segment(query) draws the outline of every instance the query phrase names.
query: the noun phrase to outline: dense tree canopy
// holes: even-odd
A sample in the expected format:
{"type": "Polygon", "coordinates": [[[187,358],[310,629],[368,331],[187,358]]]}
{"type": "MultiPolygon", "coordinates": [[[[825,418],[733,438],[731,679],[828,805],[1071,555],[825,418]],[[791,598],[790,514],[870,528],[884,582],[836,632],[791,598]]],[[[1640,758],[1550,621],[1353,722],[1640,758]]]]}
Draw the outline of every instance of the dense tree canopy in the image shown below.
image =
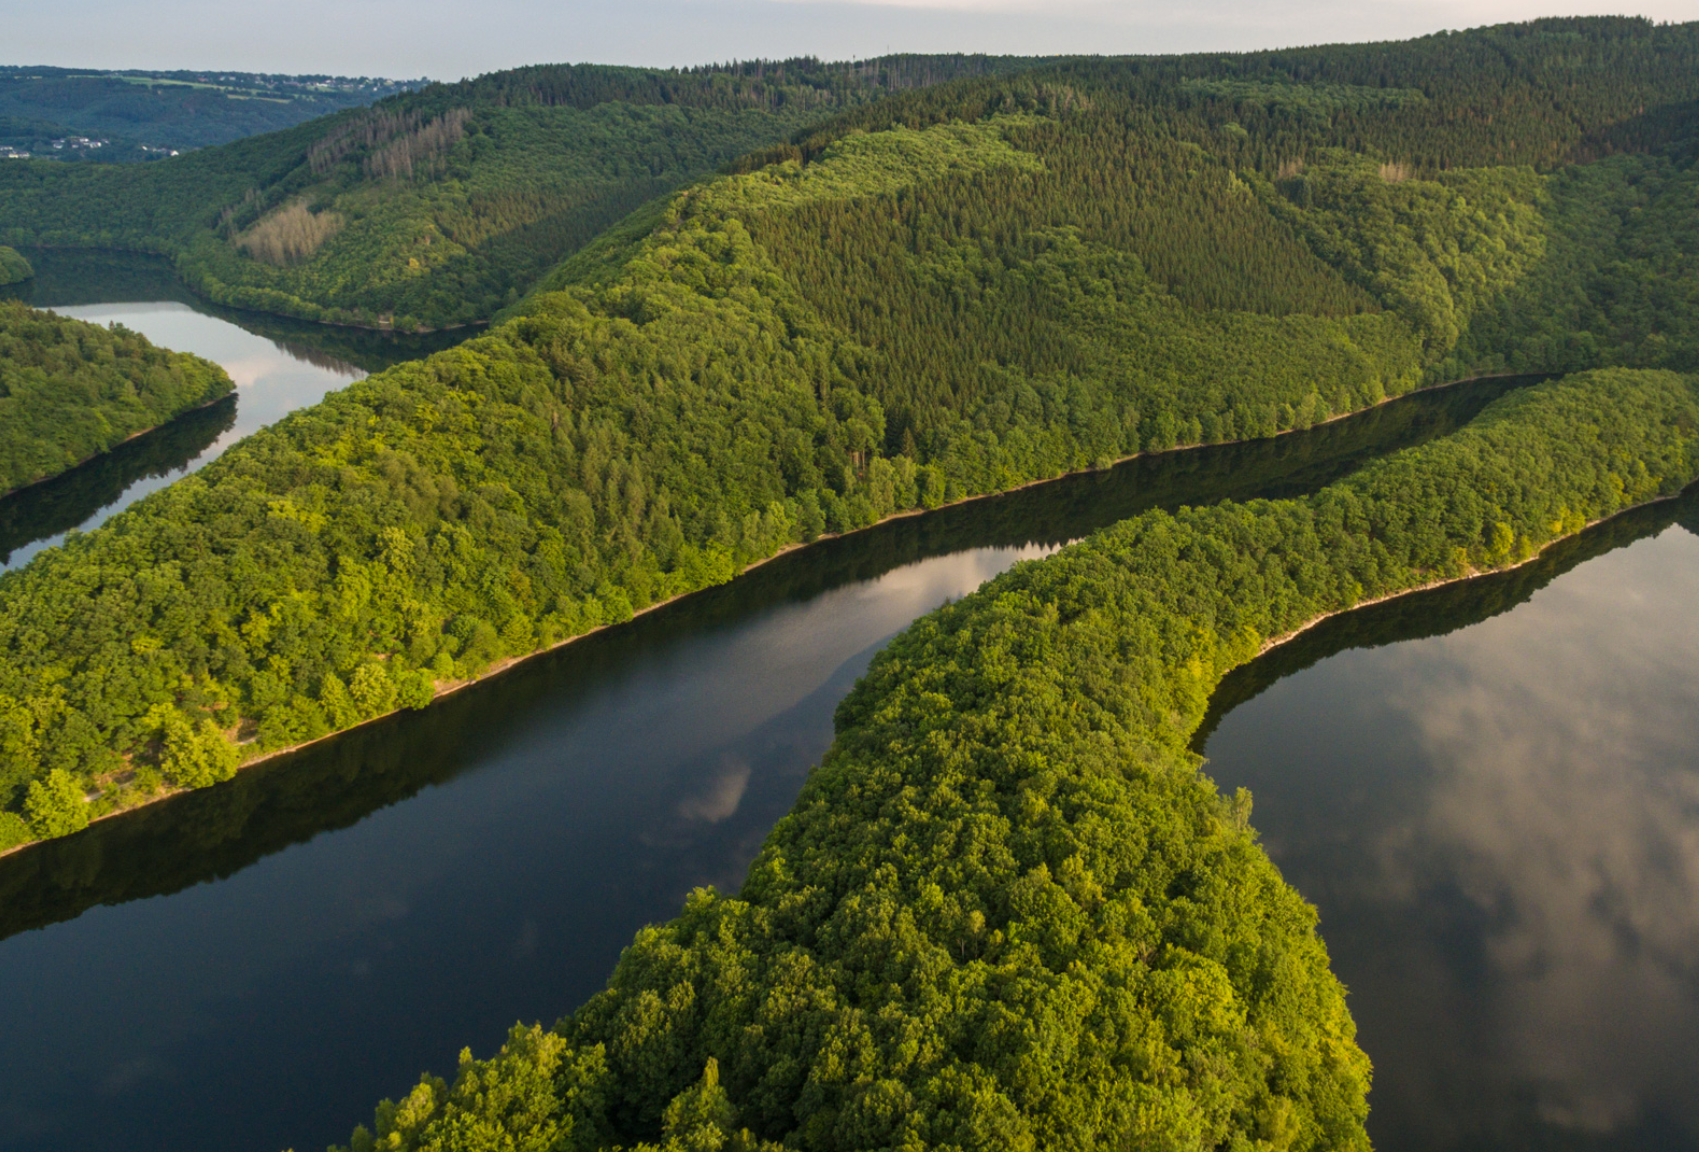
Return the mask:
{"type": "Polygon", "coordinates": [[[136,435],[229,393],[235,387],[223,369],[199,357],[157,348],[142,336],[118,326],[108,328],[31,309],[14,301],[0,301],[0,495],[58,474],[136,435]]]}
{"type": "Polygon", "coordinates": [[[1368,1070],[1307,905],[1280,878],[1248,828],[1249,797],[1221,798],[1187,748],[1214,686],[1230,668],[1321,615],[1415,587],[1525,560],[1553,538],[1699,479],[1699,377],[1613,369],[1514,392],[1453,436],[1394,455],[1309,498],[1146,513],[996,579],[971,596],[921,619],[888,646],[837,712],[835,741],[791,813],[773,830],[736,897],[698,890],[674,922],[640,932],[603,991],[552,1030],[518,1027],[491,1061],[463,1057],[452,1084],[431,1077],[353,1136],[352,1150],[803,1148],[1099,1149],[1105,1147],[1364,1149],[1368,1070]]]}
{"type": "MultiPolygon", "coordinates": [[[[1551,171],[1567,163],[1655,149],[1692,132],[1696,26],[1600,18],[1537,21],[1394,44],[1342,45],[1249,54],[1053,61],[966,56],[894,57],[845,65],[796,60],[677,71],[555,66],[525,68],[397,96],[366,109],[142,169],[67,171],[64,165],[13,163],[0,170],[0,242],[130,246],[173,255],[187,281],[220,302],[338,323],[438,327],[488,318],[558,261],[637,206],[754,149],[746,166],[788,155],[807,160],[848,131],[978,120],[993,112],[1027,108],[1076,118],[1057,156],[1090,178],[1126,185],[1130,161],[1149,200],[1129,205],[1120,186],[1098,189],[1112,207],[1095,221],[1114,239],[1143,235],[1138,257],[1183,297],[1218,304],[1257,301],[1279,309],[1350,308],[1351,293],[1316,281],[1288,230],[1235,203],[1234,189],[1281,181],[1295,198],[1311,195],[1307,168],[1334,150],[1373,158],[1393,177],[1505,166],[1551,171]],[[1149,180],[1150,165],[1176,146],[1201,154],[1164,179],[1149,180]],[[1212,231],[1214,248],[1164,242],[1174,226],[1212,231]],[[1172,204],[1203,196],[1217,209],[1198,221],[1172,204]],[[1284,274],[1293,280],[1290,293],[1269,288],[1284,274]],[[1250,280],[1239,280],[1235,262],[1249,259],[1250,280]]],[[[1017,189],[995,182],[981,193],[1000,215],[1017,189]]],[[[1051,197],[1037,212],[1063,225],[1067,198],[1051,197]]]]}
{"type": "MultiPolygon", "coordinates": [[[[489,335],[370,378],[248,440],[213,465],[0,582],[0,801],[48,835],[59,825],[30,815],[30,788],[51,778],[84,790],[91,815],[229,774],[238,759],[289,746],[431,698],[442,686],[732,574],[792,542],[1146,451],[1274,434],[1361,408],[1425,382],[1485,367],[1672,363],[1670,334],[1692,333],[1690,269],[1699,237],[1678,217],[1691,160],[1678,150],[1614,158],[1551,177],[1509,166],[1394,173],[1372,155],[1328,145],[1295,176],[1238,168],[1186,138],[1196,122],[1152,114],[1117,91],[1123,71],[1104,70],[1098,88],[1061,90],[1029,73],[896,96],[880,131],[842,124],[798,152],[699,184],[638,213],[566,262],[489,335]],[[1540,345],[1518,300],[1535,291],[1581,292],[1601,274],[1640,284],[1638,328],[1604,315],[1582,343],[1540,345]],[[1667,207],[1669,227],[1643,227],[1624,187],[1667,207]],[[957,112],[996,107],[978,120],[948,120],[950,92],[957,112]],[[1604,209],[1632,226],[1587,225],[1604,209]]],[[[506,111],[547,105],[506,93],[506,111]]],[[[417,123],[447,123],[427,104],[417,123]]]]}
{"type": "Polygon", "coordinates": [[[789,544],[1149,450],[1275,435],[1475,370],[1604,368],[1512,395],[1456,435],[1385,460],[1311,498],[1144,513],[921,621],[886,651],[840,710],[836,744],[734,898],[699,892],[676,922],[641,934],[604,992],[552,1031],[518,1028],[503,1052],[385,1107],[354,1149],[861,1147],[1098,1148],[1115,1138],[1168,1147],[1361,1148],[1368,1070],[1307,909],[1255,845],[1243,799],[1222,801],[1185,748],[1222,673],[1318,614],[1531,557],[1544,543],[1699,476],[1699,398],[1692,370],[1695,26],[1554,21],[1385,45],[1204,58],[1014,64],[966,59],[677,73],[542,68],[441,88],[223,152],[217,167],[162,163],[155,196],[95,175],[0,171],[0,203],[20,234],[153,246],[222,298],[337,320],[462,321],[510,305],[488,335],[375,375],[255,435],[209,466],[0,581],[0,845],[75,831],[96,814],[228,777],[244,759],[429,702],[442,687],[736,572],[789,544]],[[802,124],[792,138],[668,196],[649,197],[802,124]]]}
{"type": "Polygon", "coordinates": [[[0,246],[0,286],[22,283],[32,278],[35,272],[26,258],[10,247],[0,246]]]}
{"type": "Polygon", "coordinates": [[[1035,62],[971,56],[901,57],[833,66],[807,59],[685,70],[541,65],[411,92],[291,129],[139,167],[14,161],[0,171],[0,242],[133,248],[172,256],[187,283],[219,303],[336,323],[434,329],[488,318],[566,255],[643,203],[833,113],[891,91],[1035,62]]]}

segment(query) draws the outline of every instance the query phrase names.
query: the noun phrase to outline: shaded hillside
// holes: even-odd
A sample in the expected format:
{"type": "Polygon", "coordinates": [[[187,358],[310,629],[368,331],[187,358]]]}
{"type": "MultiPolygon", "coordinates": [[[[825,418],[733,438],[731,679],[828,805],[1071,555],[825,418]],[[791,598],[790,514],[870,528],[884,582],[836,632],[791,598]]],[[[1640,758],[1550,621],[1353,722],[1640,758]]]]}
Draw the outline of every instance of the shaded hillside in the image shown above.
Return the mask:
{"type": "Polygon", "coordinates": [[[246,136],[275,131],[351,107],[359,107],[426,82],[372,78],[272,75],[224,71],[122,71],[35,66],[0,66],[0,135],[5,135],[5,121],[12,121],[17,132],[27,130],[50,158],[99,158],[106,148],[94,153],[66,143],[65,137],[108,138],[125,159],[152,158],[169,152],[222,144],[246,136]],[[62,142],[58,151],[51,146],[54,138],[62,142]]]}
{"type": "MultiPolygon", "coordinates": [[[[488,335],[363,380],[239,443],[214,464],[0,579],[0,844],[76,833],[91,817],[228,778],[248,759],[431,701],[441,689],[674,596],[721,582],[788,545],[1135,453],[1304,428],[1481,363],[1651,364],[1691,344],[1696,234],[1682,223],[1697,29],[1601,20],[1552,22],[1390,45],[1225,59],[1068,63],[895,94],[653,202],[563,262],[488,335]],[[1520,298],[1572,299],[1605,282],[1640,286],[1627,308],[1573,313],[1575,341],[1542,344],[1520,298]]],[[[1119,1138],[1166,1147],[1362,1148],[1368,1070],[1308,910],[1254,844],[1245,803],[1215,796],[1185,747],[1222,672],[1297,625],[1371,597],[1521,561],[1590,520],[1675,490],[1699,474],[1699,393],[1692,375],[1611,368],[1512,393],[1456,434],[1398,455],[1307,498],[1144,513],[923,620],[890,647],[838,713],[838,741],[734,898],[699,892],[678,920],[640,935],[603,993],[552,1031],[518,1028],[503,1053],[420,1085],[352,1148],[666,1148],[1098,1148],[1119,1138]]],[[[474,125],[560,106],[582,115],[750,114],[767,78],[703,74],[693,104],[618,104],[523,85],[466,114],[452,91],[301,135],[247,217],[231,216],[218,260],[345,242],[355,229],[304,197],[315,181],[428,187],[477,146],[474,125]]],[[[230,147],[261,167],[277,142],[230,147]]]]}
{"type": "Polygon", "coordinates": [[[554,264],[632,209],[741,155],[884,92],[1031,63],[977,57],[897,57],[850,66],[801,60],[674,72],[589,66],[531,67],[451,85],[436,85],[282,132],[146,166],[60,166],[14,161],[0,171],[0,238],[23,243],[133,248],[171,255],[188,284],[216,302],[328,322],[404,328],[439,327],[486,319],[554,264]]]}

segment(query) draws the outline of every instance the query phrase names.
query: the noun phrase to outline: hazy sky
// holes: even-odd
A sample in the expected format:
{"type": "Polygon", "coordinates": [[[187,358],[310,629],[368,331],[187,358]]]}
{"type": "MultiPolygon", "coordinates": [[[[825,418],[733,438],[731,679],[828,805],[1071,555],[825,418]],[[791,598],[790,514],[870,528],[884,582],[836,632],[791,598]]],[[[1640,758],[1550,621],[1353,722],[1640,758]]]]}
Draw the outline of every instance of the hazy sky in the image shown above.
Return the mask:
{"type": "Polygon", "coordinates": [[[1113,54],[1237,49],[1396,38],[1544,15],[1629,12],[1662,20],[1699,19],[1699,0],[1630,0],[1633,7],[1613,7],[1619,0],[897,0],[333,0],[258,3],[252,0],[0,0],[0,63],[104,67],[199,68],[454,78],[526,63],[577,61],[664,65],[808,54],[836,60],[892,51],[1113,54]]]}

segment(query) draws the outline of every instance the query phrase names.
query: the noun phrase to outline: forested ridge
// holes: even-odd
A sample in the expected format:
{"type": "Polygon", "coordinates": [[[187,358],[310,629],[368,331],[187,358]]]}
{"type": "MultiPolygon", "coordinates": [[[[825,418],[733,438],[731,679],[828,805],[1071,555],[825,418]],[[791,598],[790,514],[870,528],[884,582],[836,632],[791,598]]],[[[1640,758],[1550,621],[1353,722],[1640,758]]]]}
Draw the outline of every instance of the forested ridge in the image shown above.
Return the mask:
{"type": "Polygon", "coordinates": [[[1033,61],[971,56],[895,57],[849,64],[800,59],[682,70],[655,70],[588,65],[528,67],[455,84],[437,84],[300,126],[142,167],[15,161],[0,171],[0,242],[127,248],[171,256],[186,283],[218,303],[332,323],[433,329],[486,319],[569,253],[641,204],[843,108],[892,92],[964,75],[1029,66],[1033,61]]]}
{"type": "MultiPolygon", "coordinates": [[[[641,934],[604,992],[554,1031],[517,1029],[504,1052],[384,1108],[354,1149],[521,1147],[1097,1147],[1125,1133],[1174,1146],[1361,1148],[1368,1071],[1308,911],[1256,847],[1243,802],[1220,800],[1185,748],[1218,678],[1275,636],[1366,599],[1513,563],[1591,520],[1678,489],[1699,475],[1699,399],[1693,371],[1695,26],[1601,19],[1539,22],[1413,42],[1225,57],[1009,65],[1010,75],[914,76],[843,112],[791,72],[778,99],[758,66],[692,75],[546,69],[425,92],[283,137],[230,145],[217,215],[140,197],[111,217],[146,247],[165,222],[229,268],[321,269],[358,236],[351,200],[313,200],[325,180],[384,211],[450,187],[486,132],[586,141],[583,116],[631,123],[807,110],[803,131],[623,217],[525,294],[493,238],[473,279],[422,275],[419,300],[512,302],[489,334],[363,380],[239,443],[217,461],[0,580],[0,846],[75,832],[96,815],[228,778],[244,760],[347,728],[678,594],[722,582],[787,545],[1141,452],[1277,434],[1476,370],[1590,371],[1501,400],[1456,436],[1392,457],[1311,498],[1142,514],[921,621],[886,651],[840,711],[837,742],[733,899],[698,893],[676,923],[641,934]]],[[[84,209],[0,171],[0,207],[84,209]]],[[[373,226],[362,264],[394,260],[396,231],[373,226]]]]}
{"type": "MultiPolygon", "coordinates": [[[[91,816],[230,775],[240,761],[429,700],[440,688],[681,593],[722,581],[788,544],[1145,451],[1269,435],[1361,408],[1423,382],[1511,364],[1543,369],[1672,362],[1695,323],[1686,302],[1698,236],[1678,219],[1692,158],[1675,147],[1544,177],[1526,167],[1388,173],[1385,159],[1328,144],[1295,175],[1236,168],[1189,137],[1201,123],[1126,100],[1116,68],[1098,88],[1059,85],[1044,71],[909,92],[884,105],[887,126],[868,132],[862,112],[807,147],[659,200],[571,258],[491,334],[367,379],[249,439],[209,467],[0,581],[0,797],[13,814],[5,840],[72,832],[91,816]],[[1638,319],[1536,314],[1514,302],[1533,289],[1586,294],[1599,275],[1635,280],[1638,319]],[[1593,218],[1592,169],[1623,187],[1614,228],[1549,223],[1593,218]],[[1646,227],[1634,210],[1652,184],[1614,174],[1655,172],[1672,227],[1646,227]],[[1541,345],[1528,328],[1568,321],[1566,340],[1541,345]]],[[[1566,22],[1608,45],[1647,31],[1638,23],[1566,22]]]]}
{"type": "Polygon", "coordinates": [[[273,131],[349,107],[359,106],[423,82],[385,79],[186,70],[156,71],[0,65],[0,142],[21,144],[37,158],[43,145],[53,161],[131,162],[159,157],[172,150],[219,145],[244,136],[273,131]],[[53,140],[81,134],[106,140],[102,148],[51,147],[53,140]]]}
{"type": "MultiPolygon", "coordinates": [[[[1148,152],[1153,129],[1193,170],[1194,194],[1231,192],[1229,176],[1308,205],[1317,166],[1335,152],[1372,157],[1392,180],[1466,170],[1530,168],[1542,173],[1609,155],[1648,153],[1690,135],[1696,121],[1695,28],[1618,17],[1537,21],[1391,44],[1330,46],[1249,54],[1058,61],[976,57],[895,57],[838,65],[803,59],[677,71],[555,66],[526,68],[401,95],[366,109],[142,170],[73,172],[28,162],[0,169],[0,242],[127,246],[173,255],[186,281],[219,302],[338,323],[439,327],[489,318],[558,261],[635,207],[747,152],[744,167],[787,156],[806,160],[847,131],[977,120],[1012,106],[1076,114],[1099,138],[1069,141],[1071,160],[1103,178],[1117,177],[1115,129],[1140,137],[1141,165],[1176,162],[1148,152]]],[[[1246,287],[1152,244],[1138,253],[1156,275],[1204,300],[1237,300],[1246,287]]],[[[1292,230],[1245,215],[1214,221],[1224,255],[1290,264],[1285,255],[1253,245],[1292,230]]],[[[1189,218],[1162,205],[1161,185],[1134,225],[1154,237],[1189,218]]],[[[1275,297],[1285,309],[1311,307],[1311,284],[1275,297]]],[[[1052,202],[1043,214],[1062,227],[1075,205],[1052,202]]],[[[1326,308],[1347,307],[1336,284],[1325,289],[1326,308]]]]}
{"type": "Polygon", "coordinates": [[[135,436],[231,392],[235,386],[223,369],[197,356],[154,347],[145,337],[116,325],[109,328],[36,310],[14,301],[0,301],[0,495],[58,474],[135,436]]]}
{"type": "Polygon", "coordinates": [[[463,1053],[452,1083],[432,1076],[355,1133],[350,1150],[875,1148],[1092,1149],[1108,1146],[1364,1149],[1368,1069],[1307,904],[1281,880],[1249,829],[1249,796],[1221,797],[1188,748],[1215,686],[1229,669],[1320,616],[1430,583],[1514,564],[1581,526],[1699,479],[1699,376],[1615,369],[1582,374],[1510,394],[1452,436],[1384,459],[1309,498],[1145,512],[1042,561],[1025,563],[899,634],[837,710],[835,742],[760,852],[736,897],[698,889],[676,921],[640,932],[601,993],[551,1029],[515,1026],[500,1054],[484,1062],[463,1053]]]}

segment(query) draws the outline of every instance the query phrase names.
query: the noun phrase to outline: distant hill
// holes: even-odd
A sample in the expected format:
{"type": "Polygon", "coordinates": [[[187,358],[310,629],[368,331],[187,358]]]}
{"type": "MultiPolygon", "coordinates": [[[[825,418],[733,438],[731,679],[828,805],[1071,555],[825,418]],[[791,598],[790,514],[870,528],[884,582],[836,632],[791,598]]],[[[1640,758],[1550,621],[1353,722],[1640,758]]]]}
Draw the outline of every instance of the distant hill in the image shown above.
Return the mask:
{"type": "Polygon", "coordinates": [[[11,160],[0,167],[0,242],[138,249],[172,256],[189,285],[219,303],[333,323],[434,329],[488,318],[561,260],[633,209],[748,153],[886,94],[958,78],[1014,71],[1042,63],[1037,59],[903,56],[831,65],[808,59],[672,71],[593,66],[537,66],[423,88],[292,128],[147,166],[63,165],[11,160]]]}
{"type": "Polygon", "coordinates": [[[0,67],[0,150],[27,151],[35,158],[70,160],[143,160],[286,128],[343,109],[362,106],[406,90],[423,86],[428,81],[315,75],[279,75],[216,71],[116,71],[46,67],[0,67]]]}

